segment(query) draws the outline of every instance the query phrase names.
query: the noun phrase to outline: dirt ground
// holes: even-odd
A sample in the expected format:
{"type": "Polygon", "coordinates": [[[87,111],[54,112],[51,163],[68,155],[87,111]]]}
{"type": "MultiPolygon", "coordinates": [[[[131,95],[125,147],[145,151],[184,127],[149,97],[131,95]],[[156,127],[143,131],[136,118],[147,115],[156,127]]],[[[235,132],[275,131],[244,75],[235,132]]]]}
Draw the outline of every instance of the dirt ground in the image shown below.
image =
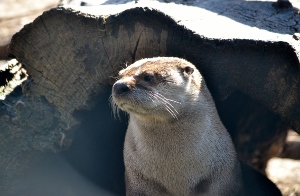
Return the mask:
{"type": "MultiPolygon", "coordinates": [[[[274,182],[275,182],[282,192],[284,196],[300,196],[300,160],[296,160],[285,158],[273,158],[269,161],[268,165],[267,170],[268,177],[274,182]]],[[[300,136],[294,132],[289,132],[288,139],[287,137],[287,142],[292,142],[290,141],[299,142],[300,145],[300,136]]],[[[296,154],[300,153],[300,151],[299,146],[298,148],[294,148],[293,153],[297,153],[296,154]]]]}
{"type": "Polygon", "coordinates": [[[268,176],[273,182],[275,182],[282,192],[284,196],[300,196],[300,161],[298,160],[287,159],[277,158],[272,158],[268,164],[267,170],[268,176]]]}

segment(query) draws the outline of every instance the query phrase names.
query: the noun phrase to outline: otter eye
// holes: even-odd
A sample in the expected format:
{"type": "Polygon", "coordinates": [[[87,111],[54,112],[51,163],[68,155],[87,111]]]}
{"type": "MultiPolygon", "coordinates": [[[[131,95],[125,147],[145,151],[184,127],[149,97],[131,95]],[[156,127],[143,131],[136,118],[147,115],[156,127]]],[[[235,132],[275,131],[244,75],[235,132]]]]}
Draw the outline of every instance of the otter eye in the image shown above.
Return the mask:
{"type": "Polygon", "coordinates": [[[190,75],[194,72],[194,69],[191,67],[188,66],[184,68],[184,72],[185,72],[190,75]]]}
{"type": "Polygon", "coordinates": [[[144,81],[147,82],[151,82],[153,80],[153,76],[149,74],[146,74],[144,77],[144,81]]]}

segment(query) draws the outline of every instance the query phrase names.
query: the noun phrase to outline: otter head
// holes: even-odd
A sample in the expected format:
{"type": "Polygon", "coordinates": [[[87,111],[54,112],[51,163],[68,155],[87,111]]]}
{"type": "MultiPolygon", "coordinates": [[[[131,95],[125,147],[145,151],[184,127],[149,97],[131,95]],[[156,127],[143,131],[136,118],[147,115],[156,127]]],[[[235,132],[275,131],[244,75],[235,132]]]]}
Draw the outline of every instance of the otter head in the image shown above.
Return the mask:
{"type": "Polygon", "coordinates": [[[158,57],[156,58],[144,59],[136,62],[119,72],[119,79],[114,84],[112,90],[112,102],[117,105],[117,107],[131,115],[143,118],[150,118],[161,119],[170,118],[177,119],[180,114],[183,102],[186,108],[186,102],[190,103],[197,99],[200,89],[201,79],[202,77],[194,65],[182,59],[171,57],[158,57]]]}

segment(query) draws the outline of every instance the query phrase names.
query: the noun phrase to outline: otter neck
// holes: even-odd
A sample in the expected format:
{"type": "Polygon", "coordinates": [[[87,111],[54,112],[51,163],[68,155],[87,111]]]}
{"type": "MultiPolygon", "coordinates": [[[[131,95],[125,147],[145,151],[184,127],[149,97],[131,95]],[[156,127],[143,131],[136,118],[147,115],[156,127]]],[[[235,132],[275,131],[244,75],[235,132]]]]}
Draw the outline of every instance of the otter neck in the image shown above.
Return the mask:
{"type": "Polygon", "coordinates": [[[141,119],[134,115],[130,115],[129,128],[132,132],[132,136],[135,138],[136,146],[141,149],[149,151],[154,151],[159,150],[157,144],[161,144],[160,148],[165,148],[166,150],[160,152],[165,152],[169,153],[174,154],[178,153],[184,149],[194,149],[199,148],[198,144],[202,142],[203,140],[208,141],[207,138],[218,138],[212,135],[216,133],[210,133],[210,130],[213,129],[213,125],[209,123],[214,121],[214,114],[209,111],[197,110],[197,108],[193,108],[195,109],[190,109],[188,114],[183,114],[177,117],[179,119],[166,119],[172,122],[167,123],[164,121],[149,121],[149,119],[141,119]]]}

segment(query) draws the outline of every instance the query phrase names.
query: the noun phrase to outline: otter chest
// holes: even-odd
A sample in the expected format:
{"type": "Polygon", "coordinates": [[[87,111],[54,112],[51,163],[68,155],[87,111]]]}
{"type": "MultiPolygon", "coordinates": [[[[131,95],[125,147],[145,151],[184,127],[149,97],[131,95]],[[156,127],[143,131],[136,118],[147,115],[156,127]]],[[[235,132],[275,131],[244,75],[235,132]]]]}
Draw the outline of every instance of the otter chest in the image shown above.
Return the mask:
{"type": "Polygon", "coordinates": [[[135,132],[131,130],[129,126],[125,142],[124,150],[125,166],[127,161],[130,168],[141,172],[144,177],[161,185],[168,190],[172,190],[172,195],[189,195],[191,191],[195,188],[200,181],[209,181],[209,175],[212,172],[210,156],[205,156],[207,148],[203,148],[203,141],[202,141],[195,137],[189,138],[181,138],[174,133],[172,136],[165,134],[160,134],[156,137],[152,137],[146,140],[139,134],[135,134],[135,132]]]}

